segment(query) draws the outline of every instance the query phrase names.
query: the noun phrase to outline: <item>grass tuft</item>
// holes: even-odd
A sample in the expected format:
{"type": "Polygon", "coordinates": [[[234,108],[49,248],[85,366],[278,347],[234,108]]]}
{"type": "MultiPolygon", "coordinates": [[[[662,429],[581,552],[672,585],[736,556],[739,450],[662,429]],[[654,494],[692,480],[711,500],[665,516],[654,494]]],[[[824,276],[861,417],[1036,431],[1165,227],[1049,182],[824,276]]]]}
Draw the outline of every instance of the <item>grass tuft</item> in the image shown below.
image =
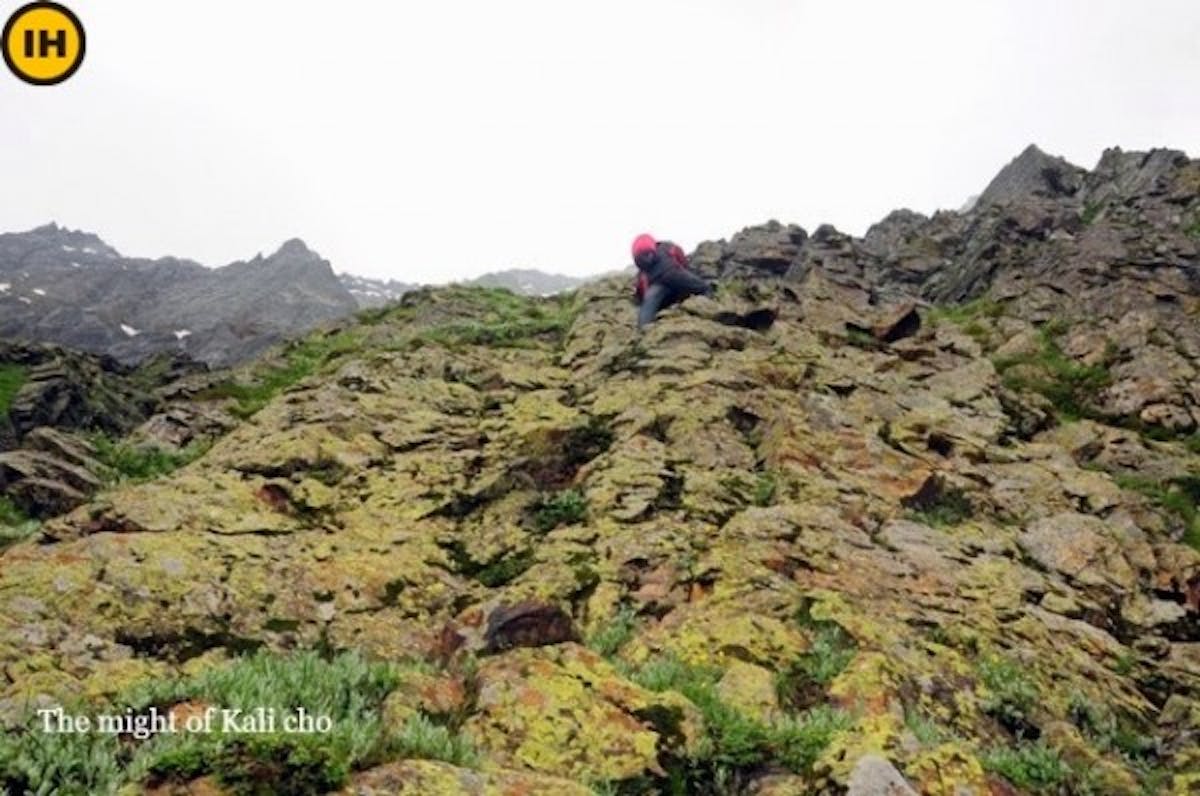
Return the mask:
{"type": "Polygon", "coordinates": [[[436,723],[426,716],[418,714],[407,721],[401,730],[387,741],[387,757],[398,759],[422,759],[442,761],[461,767],[476,767],[479,763],[479,754],[469,739],[447,727],[436,723]]]}
{"type": "Polygon", "coordinates": [[[9,546],[32,536],[39,529],[39,523],[26,516],[24,512],[6,496],[0,494],[0,551],[9,546]]]}
{"type": "Polygon", "coordinates": [[[210,774],[233,795],[275,793],[282,782],[297,796],[325,793],[342,786],[353,769],[377,763],[393,754],[449,760],[462,764],[475,760],[465,742],[425,722],[412,722],[390,737],[379,716],[383,699],[401,682],[401,665],[370,662],[352,652],[325,659],[313,651],[283,655],[260,652],[190,677],[146,682],[120,696],[105,712],[119,714],[126,708],[142,713],[153,706],[161,710],[182,703],[248,712],[263,707],[281,718],[302,707],[313,716],[328,716],[333,725],[329,733],[300,734],[277,731],[262,733],[225,732],[219,717],[212,733],[163,733],[144,739],[96,733],[54,735],[43,733],[35,716],[23,729],[0,736],[0,792],[77,795],[115,792],[123,783],[173,784],[210,774]]]}
{"type": "Polygon", "coordinates": [[[587,640],[587,646],[597,653],[607,658],[614,656],[635,634],[637,627],[636,613],[631,606],[623,606],[616,613],[611,620],[587,640]]]}
{"type": "Polygon", "coordinates": [[[1200,476],[1192,476],[1163,480],[1134,475],[1120,474],[1114,476],[1114,481],[1123,489],[1139,493],[1163,510],[1178,518],[1184,529],[1182,542],[1200,551],[1200,476]]]}
{"type": "Polygon", "coordinates": [[[208,442],[193,443],[178,451],[171,451],[152,444],[137,445],[102,434],[94,434],[89,439],[98,460],[112,471],[112,480],[140,482],[150,480],[171,473],[203,456],[212,445],[208,442]]]}
{"type": "Polygon", "coordinates": [[[357,349],[361,341],[357,335],[345,331],[336,334],[318,333],[286,345],[283,351],[284,364],[259,368],[247,382],[232,380],[216,385],[201,396],[208,399],[229,398],[236,402],[230,412],[244,419],[252,416],[283,391],[315,373],[326,364],[343,355],[357,349]]]}
{"type": "Polygon", "coordinates": [[[6,419],[16,395],[25,382],[27,377],[26,369],[19,365],[4,363],[0,365],[0,419],[6,419]]]}
{"type": "Polygon", "coordinates": [[[1037,351],[998,359],[993,362],[1005,386],[1016,392],[1036,392],[1047,398],[1064,419],[1072,420],[1099,417],[1096,407],[1101,392],[1112,384],[1112,377],[1107,364],[1082,365],[1065,354],[1057,341],[1068,329],[1066,322],[1060,319],[1044,325],[1039,336],[1039,347],[1037,351]]]}
{"type": "Polygon", "coordinates": [[[554,493],[540,496],[531,508],[534,529],[541,534],[547,533],[562,525],[576,524],[585,521],[587,516],[587,501],[582,492],[576,489],[567,489],[554,493]]]}
{"type": "Polygon", "coordinates": [[[706,734],[694,759],[687,761],[675,774],[675,784],[682,784],[686,793],[690,784],[711,782],[717,775],[736,778],[737,772],[767,764],[775,764],[800,774],[809,773],[813,764],[836,735],[849,729],[853,721],[848,714],[828,706],[820,706],[797,716],[791,716],[768,724],[742,713],[720,699],[717,688],[722,673],[718,668],[686,664],[673,657],[652,659],[629,675],[632,680],[648,690],[659,692],[669,690],[680,693],[696,706],[704,717],[706,734]]]}
{"type": "Polygon", "coordinates": [[[1061,787],[1073,781],[1074,773],[1057,751],[1041,743],[1033,744],[1021,744],[1012,748],[993,749],[982,756],[981,762],[985,770],[998,774],[1020,789],[1037,794],[1058,793],[1061,787]]]}
{"type": "Polygon", "coordinates": [[[1011,659],[997,655],[989,655],[982,658],[978,665],[979,677],[987,692],[981,702],[982,709],[1019,737],[1024,735],[1031,726],[1031,714],[1039,698],[1039,693],[1036,685],[1023,666],[1011,659]]]}

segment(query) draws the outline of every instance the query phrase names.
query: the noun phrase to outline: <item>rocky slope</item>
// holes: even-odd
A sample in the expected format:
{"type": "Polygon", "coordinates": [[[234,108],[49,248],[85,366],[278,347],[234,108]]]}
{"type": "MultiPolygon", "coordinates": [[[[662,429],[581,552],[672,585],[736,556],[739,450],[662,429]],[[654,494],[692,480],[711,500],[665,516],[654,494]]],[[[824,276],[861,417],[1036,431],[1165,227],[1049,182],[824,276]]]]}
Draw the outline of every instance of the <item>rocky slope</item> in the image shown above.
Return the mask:
{"type": "Polygon", "coordinates": [[[699,248],[697,266],[722,282],[715,299],[692,299],[638,335],[625,279],[610,279],[549,301],[478,289],[426,290],[286,348],[227,382],[188,392],[192,403],[248,417],[197,460],[164,478],[112,488],[0,557],[0,714],[14,731],[0,749],[0,784],[33,787],[38,734],[26,720],[30,707],[72,701],[193,713],[209,704],[267,699],[239,679],[302,648],[322,651],[333,668],[302,658],[329,692],[346,674],[349,651],[400,670],[353,679],[358,709],[330,696],[349,726],[322,744],[229,737],[214,745],[160,737],[59,752],[53,782],[88,782],[92,793],[124,780],[132,793],[296,792],[399,793],[1113,794],[1192,793],[1200,784],[1200,438],[1195,437],[1200,164],[1173,153],[1108,153],[1094,172],[1077,171],[1032,150],[1013,163],[968,214],[894,214],[862,238],[771,224],[699,248]],[[170,676],[184,678],[168,692],[139,690],[170,676]]]}
{"type": "Polygon", "coordinates": [[[297,240],[287,242],[274,254],[211,270],[193,262],[171,258],[156,260],[125,258],[94,235],[67,230],[52,224],[27,232],[0,235],[0,338],[50,343],[136,362],[162,352],[178,352],[217,366],[245,361],[286,337],[310,330],[323,321],[344,317],[358,308],[356,302],[336,278],[329,264],[297,240]]]}
{"type": "Polygon", "coordinates": [[[191,443],[221,434],[236,422],[231,418],[215,423],[212,410],[200,416],[193,407],[175,407],[173,397],[190,376],[204,379],[205,367],[189,359],[162,355],[134,369],[110,357],[95,356],[50,345],[0,341],[0,516],[0,548],[28,521],[60,515],[83,503],[116,475],[112,470],[116,457],[171,455],[166,450],[177,453],[191,443]]]}

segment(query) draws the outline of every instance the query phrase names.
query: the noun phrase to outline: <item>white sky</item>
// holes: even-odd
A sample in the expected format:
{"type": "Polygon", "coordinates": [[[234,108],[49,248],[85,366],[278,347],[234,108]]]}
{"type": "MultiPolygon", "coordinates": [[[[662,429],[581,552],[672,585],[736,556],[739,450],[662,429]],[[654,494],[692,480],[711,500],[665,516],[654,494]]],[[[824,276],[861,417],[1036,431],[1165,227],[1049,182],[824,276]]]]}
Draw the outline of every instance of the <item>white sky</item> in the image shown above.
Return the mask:
{"type": "MultiPolygon", "coordinates": [[[[801,0],[466,0],[437,2],[261,0],[66,0],[88,29],[88,57],[79,74],[59,87],[30,88],[0,70],[0,231],[22,230],[50,221],[95,232],[127,255],[190,257],[212,266],[274,250],[285,238],[300,236],[342,271],[417,281],[441,281],[511,266],[583,274],[624,266],[632,235],[647,230],[690,246],[775,217],[811,228],[827,221],[856,234],[894,208],[959,207],[1030,141],[1090,168],[1105,146],[1196,148],[1200,137],[1200,3],[1195,0],[1095,0],[808,2],[801,0]]],[[[0,0],[4,19],[22,1],[0,0]]]]}

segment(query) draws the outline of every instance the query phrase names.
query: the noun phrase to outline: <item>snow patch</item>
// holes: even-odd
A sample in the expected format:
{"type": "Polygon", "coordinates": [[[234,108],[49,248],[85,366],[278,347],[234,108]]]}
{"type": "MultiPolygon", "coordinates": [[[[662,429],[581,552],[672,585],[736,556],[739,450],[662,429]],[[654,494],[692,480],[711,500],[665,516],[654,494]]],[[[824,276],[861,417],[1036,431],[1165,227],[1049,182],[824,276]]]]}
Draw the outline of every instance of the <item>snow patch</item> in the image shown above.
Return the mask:
{"type": "Polygon", "coordinates": [[[141,332],[133,327],[121,323],[120,328],[127,336],[132,337],[137,336],[141,332]]]}
{"type": "Polygon", "coordinates": [[[8,291],[11,287],[11,283],[0,283],[0,293],[4,293],[8,291]]]}
{"type": "Polygon", "coordinates": [[[35,288],[32,292],[39,296],[46,296],[46,291],[39,288],[35,288]]]}
{"type": "Polygon", "coordinates": [[[72,252],[77,251],[76,247],[68,246],[70,245],[63,244],[60,248],[64,251],[72,252]]]}
{"type": "Polygon", "coordinates": [[[177,340],[182,340],[192,334],[191,330],[184,329],[174,331],[174,334],[177,340]]]}
{"type": "Polygon", "coordinates": [[[19,301],[26,304],[32,304],[32,300],[29,298],[24,296],[20,296],[22,297],[19,297],[19,301]]]}

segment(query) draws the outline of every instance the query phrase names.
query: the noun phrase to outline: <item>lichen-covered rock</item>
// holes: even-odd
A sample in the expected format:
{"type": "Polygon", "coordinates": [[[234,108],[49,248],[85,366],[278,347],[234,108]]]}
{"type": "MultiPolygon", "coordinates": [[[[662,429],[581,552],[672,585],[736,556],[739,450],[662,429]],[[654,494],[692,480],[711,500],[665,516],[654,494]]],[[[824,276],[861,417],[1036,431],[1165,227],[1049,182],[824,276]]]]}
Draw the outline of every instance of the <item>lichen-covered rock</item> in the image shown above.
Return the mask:
{"type": "Polygon", "coordinates": [[[504,767],[568,776],[579,781],[614,781],[661,773],[658,756],[666,751],[692,742],[698,729],[693,707],[676,695],[650,693],[624,679],[600,657],[574,644],[515,651],[485,661],[479,669],[476,710],[464,729],[489,758],[504,767]]]}
{"type": "MultiPolygon", "coordinates": [[[[459,287],[424,292],[331,334],[352,342],[310,362],[312,375],[286,387],[188,466],[144,483],[118,483],[0,555],[0,719],[75,697],[108,701],[139,681],[195,671],[247,650],[352,649],[376,660],[425,660],[386,699],[383,721],[391,732],[424,715],[475,742],[479,771],[407,760],[370,760],[353,782],[365,792],[570,792],[571,787],[700,788],[703,777],[775,793],[846,789],[862,759],[883,758],[919,793],[1011,793],[1001,774],[983,769],[994,751],[1042,737],[1074,768],[1095,767],[1115,789],[1195,778],[1195,706],[1200,689],[1200,553],[1194,549],[1198,454],[1186,420],[1200,407],[1199,288],[1187,267],[1200,251],[1179,225],[1200,215],[1200,167],[1171,158],[1149,169],[1155,192],[1144,194],[1139,164],[1111,158],[1104,171],[1064,194],[1038,189],[961,214],[896,214],[861,241],[826,226],[811,235],[777,224],[704,249],[697,267],[723,282],[714,296],[667,308],[649,330],[635,330],[625,279],[601,280],[564,299],[535,300],[459,287]],[[1111,740],[1086,722],[1087,708],[1118,723],[1113,733],[1150,741],[1135,767],[1116,760],[1111,740]],[[1087,215],[1081,203],[1119,198],[1087,215]]],[[[174,388],[194,407],[250,413],[218,390],[223,375],[174,388]]]]}

